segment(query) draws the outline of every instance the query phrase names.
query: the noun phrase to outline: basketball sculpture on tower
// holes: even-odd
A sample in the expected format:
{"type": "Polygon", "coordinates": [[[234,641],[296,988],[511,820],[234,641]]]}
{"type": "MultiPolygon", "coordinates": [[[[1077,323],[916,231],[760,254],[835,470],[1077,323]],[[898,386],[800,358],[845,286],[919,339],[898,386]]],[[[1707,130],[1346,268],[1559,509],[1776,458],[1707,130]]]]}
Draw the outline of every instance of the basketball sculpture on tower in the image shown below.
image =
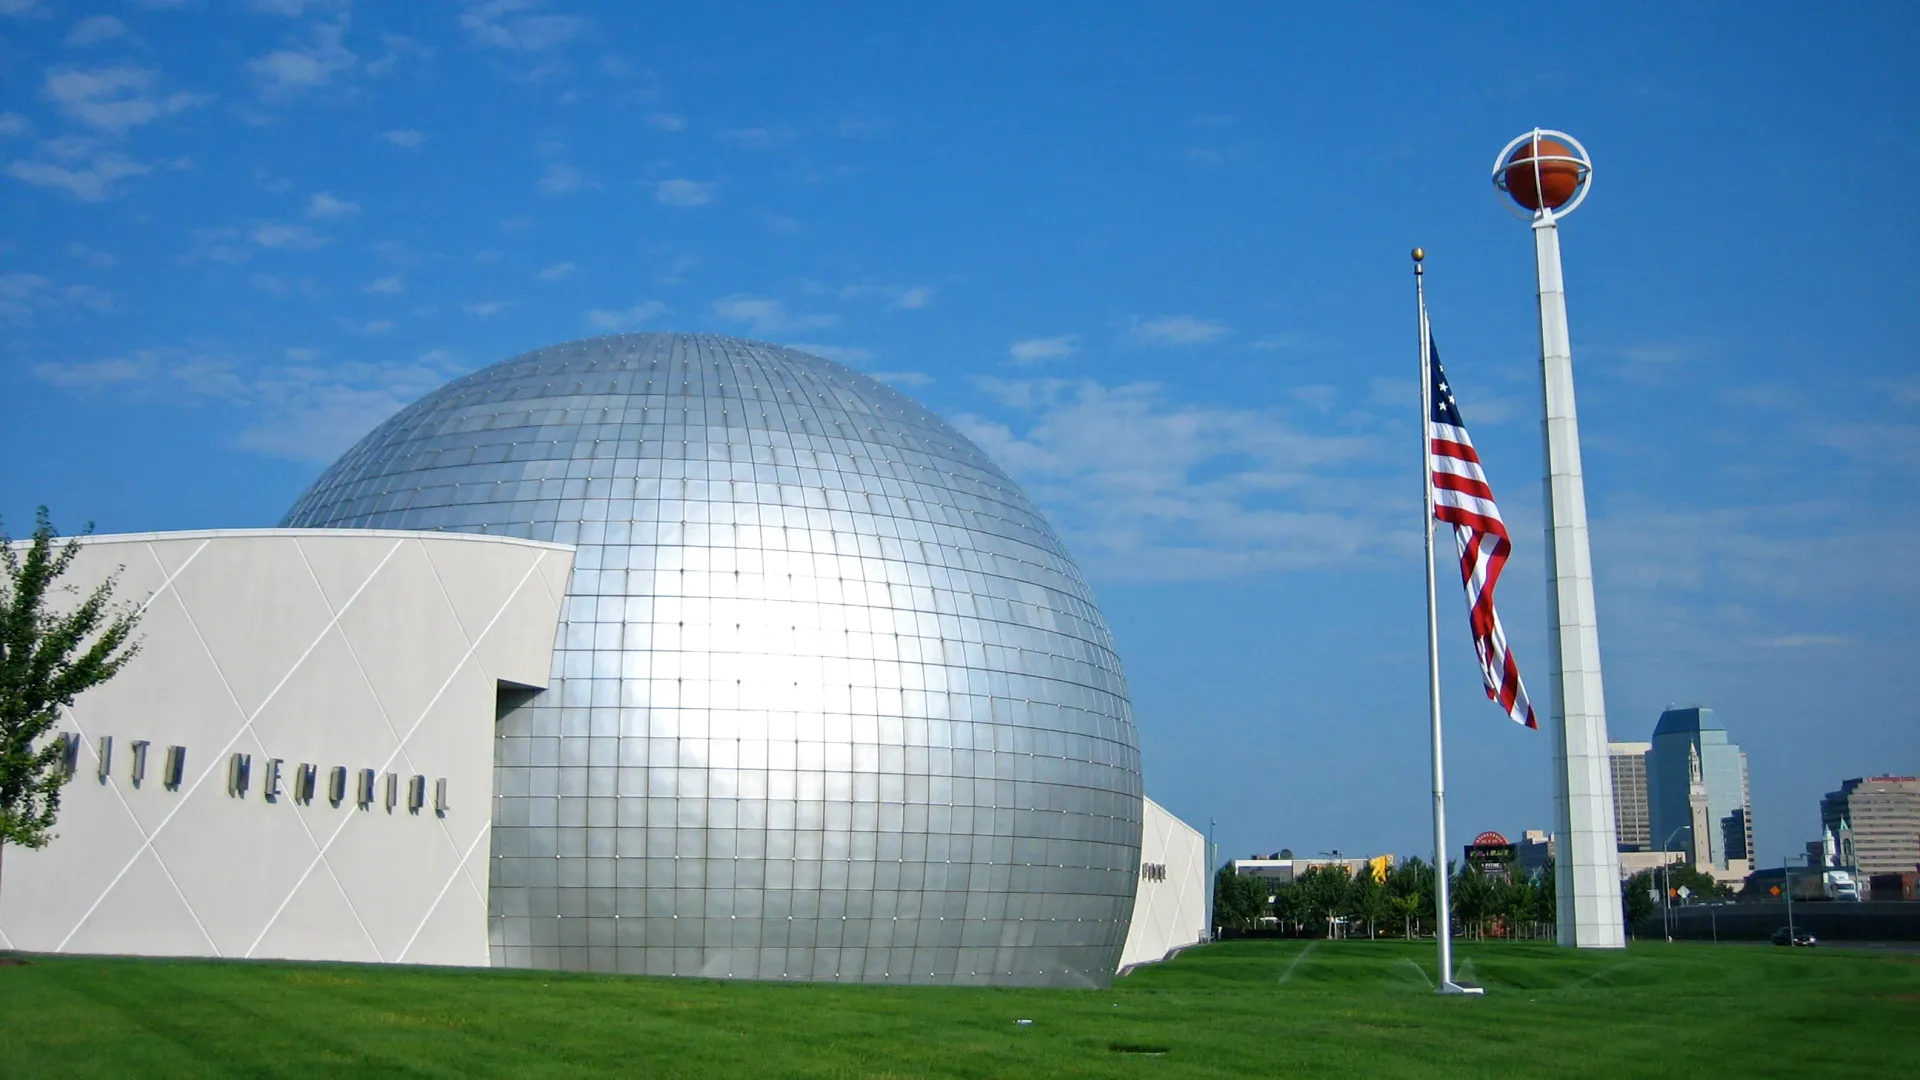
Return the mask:
{"type": "Polygon", "coordinates": [[[1593,169],[1585,147],[1567,133],[1537,128],[1510,141],[1495,159],[1491,181],[1519,215],[1531,221],[1536,246],[1546,469],[1550,681],[1548,698],[1555,759],[1556,886],[1558,941],[1563,945],[1591,948],[1621,948],[1625,946],[1606,720],[1569,335],[1558,236],[1558,221],[1582,204],[1591,188],[1593,169]]]}

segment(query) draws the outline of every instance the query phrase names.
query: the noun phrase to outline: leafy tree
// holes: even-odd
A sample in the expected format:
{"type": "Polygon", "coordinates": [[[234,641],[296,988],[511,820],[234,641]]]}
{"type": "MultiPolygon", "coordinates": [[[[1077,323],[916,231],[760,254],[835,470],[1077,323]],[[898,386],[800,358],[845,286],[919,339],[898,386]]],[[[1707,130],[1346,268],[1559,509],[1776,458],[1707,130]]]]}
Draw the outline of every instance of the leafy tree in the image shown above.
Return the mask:
{"type": "Polygon", "coordinates": [[[1434,880],[1432,867],[1417,857],[1410,857],[1389,873],[1387,888],[1392,900],[1393,910],[1402,918],[1405,935],[1410,940],[1423,929],[1424,922],[1434,911],[1434,880]]]}
{"type": "Polygon", "coordinates": [[[1492,914],[1492,886],[1486,874],[1471,866],[1462,867],[1450,860],[1450,897],[1453,917],[1459,920],[1463,935],[1472,934],[1479,937],[1483,932],[1486,919],[1492,914]]]}
{"type": "Polygon", "coordinates": [[[1216,925],[1245,929],[1253,927],[1266,909],[1270,882],[1263,878],[1236,875],[1230,863],[1222,866],[1216,874],[1214,919],[1216,925]]]}
{"type": "Polygon", "coordinates": [[[1537,932],[1549,928],[1557,923],[1558,910],[1554,861],[1548,860],[1542,869],[1528,880],[1529,894],[1525,917],[1537,932]]]}
{"type": "Polygon", "coordinates": [[[1734,890],[1693,867],[1680,862],[1664,867],[1644,870],[1632,875],[1622,887],[1625,913],[1630,923],[1653,917],[1659,912],[1662,901],[1658,898],[1664,894],[1666,904],[1677,907],[1709,900],[1732,898],[1734,890]],[[1676,894],[1683,886],[1689,891],[1684,899],[1676,894]]]}
{"type": "Polygon", "coordinates": [[[53,839],[62,785],[66,780],[58,741],[40,742],[77,695],[114,677],[139,650],[133,636],[140,614],[137,606],[113,603],[117,571],[67,610],[53,610],[55,594],[81,595],[77,585],[58,583],[81,550],[77,539],[55,544],[57,535],[43,506],[30,540],[18,548],[0,531],[0,692],[0,858],[7,843],[38,850],[53,839]]]}
{"type": "Polygon", "coordinates": [[[1623,882],[1621,886],[1624,916],[1630,925],[1655,917],[1659,909],[1654,894],[1658,892],[1658,883],[1653,879],[1654,872],[1643,870],[1633,875],[1623,882]]]}
{"type": "Polygon", "coordinates": [[[1311,867],[1295,881],[1304,909],[1303,915],[1305,920],[1324,922],[1328,937],[1332,936],[1333,919],[1345,910],[1352,876],[1344,865],[1324,864],[1311,867]]]}
{"type": "Polygon", "coordinates": [[[1348,889],[1348,900],[1346,913],[1367,923],[1369,939],[1374,938],[1377,924],[1394,914],[1390,895],[1384,883],[1376,881],[1370,871],[1363,870],[1353,876],[1348,889]]]}

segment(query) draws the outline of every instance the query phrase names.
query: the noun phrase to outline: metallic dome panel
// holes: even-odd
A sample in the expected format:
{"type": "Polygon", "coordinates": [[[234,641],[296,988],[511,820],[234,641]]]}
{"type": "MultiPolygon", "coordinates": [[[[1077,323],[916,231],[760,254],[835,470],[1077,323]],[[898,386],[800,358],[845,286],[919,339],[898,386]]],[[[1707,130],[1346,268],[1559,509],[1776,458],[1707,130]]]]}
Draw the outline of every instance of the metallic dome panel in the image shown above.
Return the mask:
{"type": "Polygon", "coordinates": [[[1137,881],[1142,791],[1137,739],[1120,664],[1088,587],[1050,528],[1013,482],[963,436],[904,395],[839,365],[784,348],[706,335],[642,334],[578,341],[521,355],[448,384],[382,424],[326,471],[285,517],[286,526],[465,530],[576,544],[550,688],[504,705],[497,732],[489,926],[495,965],[722,977],[1081,986],[1109,981],[1125,938],[1137,881]]]}

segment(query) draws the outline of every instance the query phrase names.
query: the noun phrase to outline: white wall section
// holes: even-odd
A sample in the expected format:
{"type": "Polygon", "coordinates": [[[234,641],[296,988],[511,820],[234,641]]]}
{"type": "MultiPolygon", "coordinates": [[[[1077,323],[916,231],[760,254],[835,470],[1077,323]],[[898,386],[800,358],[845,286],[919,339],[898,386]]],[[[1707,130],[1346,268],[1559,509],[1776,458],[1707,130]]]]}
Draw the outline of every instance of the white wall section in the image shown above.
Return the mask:
{"type": "Polygon", "coordinates": [[[1161,960],[1174,949],[1202,940],[1209,922],[1205,908],[1205,878],[1208,871],[1203,835],[1150,799],[1143,799],[1142,867],[1132,920],[1120,960],[1122,970],[1133,965],[1161,960]]]}
{"type": "Polygon", "coordinates": [[[394,532],[353,529],[167,533],[87,538],[68,579],[84,591],[123,566],[118,596],[144,602],[143,651],[116,679],[80,697],[57,728],[82,738],[75,774],[64,790],[56,840],[41,852],[8,846],[0,895],[0,947],[32,951],[485,965],[496,683],[545,686],[573,551],[566,546],[467,534],[394,532]],[[184,747],[184,769],[177,789],[163,782],[169,747],[184,747]],[[234,754],[251,759],[246,791],[229,791],[234,754]],[[311,802],[294,797],[303,764],[317,774],[311,802]],[[374,770],[373,802],[358,802],[362,769],[374,770]],[[134,782],[135,742],[147,743],[144,779],[134,782]],[[329,799],[334,769],[344,769],[344,799],[329,799]],[[280,760],[280,793],[268,799],[275,758],[280,760]],[[445,779],[445,812],[435,809],[440,779],[445,779]],[[424,805],[409,807],[417,776],[424,805]],[[387,806],[389,773],[399,801],[387,806]],[[102,771],[102,738],[112,747],[102,771]]]}

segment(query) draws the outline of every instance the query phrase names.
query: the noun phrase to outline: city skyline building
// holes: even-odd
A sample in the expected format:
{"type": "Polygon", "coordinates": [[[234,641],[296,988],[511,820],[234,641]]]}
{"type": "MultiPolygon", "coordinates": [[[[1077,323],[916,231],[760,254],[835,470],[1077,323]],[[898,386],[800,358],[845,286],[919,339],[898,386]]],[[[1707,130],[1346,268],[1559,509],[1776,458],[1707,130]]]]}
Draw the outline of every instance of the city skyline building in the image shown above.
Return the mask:
{"type": "Polygon", "coordinates": [[[1651,742],[1610,742],[1608,746],[1612,777],[1618,849],[1623,852],[1640,852],[1653,850],[1648,804],[1647,771],[1646,755],[1652,748],[1651,742]]]}
{"type": "Polygon", "coordinates": [[[1692,758],[1697,756],[1699,780],[1704,789],[1705,843],[1699,847],[1702,865],[1729,872],[1750,868],[1753,848],[1751,804],[1746,755],[1729,737],[1723,722],[1708,707],[1692,706],[1665,709],[1658,722],[1645,758],[1650,846],[1655,850],[1696,851],[1692,758]]]}
{"type": "Polygon", "coordinates": [[[1822,831],[1835,837],[1838,865],[1857,867],[1862,875],[1909,873],[1920,869],[1920,777],[1885,775],[1848,779],[1838,790],[1825,794],[1820,805],[1822,831]]]}

